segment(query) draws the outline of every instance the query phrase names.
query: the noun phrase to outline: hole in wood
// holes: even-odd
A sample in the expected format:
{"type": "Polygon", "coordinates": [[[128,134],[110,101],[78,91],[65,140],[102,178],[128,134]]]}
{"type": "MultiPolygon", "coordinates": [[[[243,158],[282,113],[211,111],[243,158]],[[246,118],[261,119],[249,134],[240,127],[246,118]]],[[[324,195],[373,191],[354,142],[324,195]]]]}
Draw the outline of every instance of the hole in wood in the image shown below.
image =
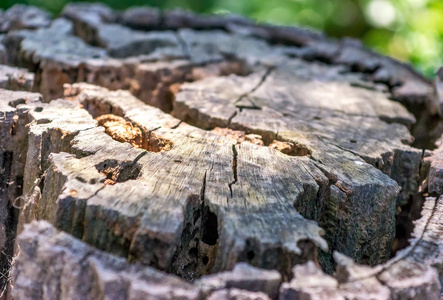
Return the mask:
{"type": "Polygon", "coordinates": [[[137,179],[140,173],[140,167],[136,164],[131,161],[126,161],[120,162],[116,160],[107,160],[97,165],[96,164],[96,169],[101,173],[106,176],[105,185],[112,185],[116,183],[124,182],[129,180],[133,180],[137,179]]]}
{"type": "Polygon", "coordinates": [[[170,272],[174,273],[183,278],[192,281],[204,275],[209,273],[214,263],[218,245],[218,220],[216,215],[209,210],[199,198],[190,197],[186,206],[186,219],[184,228],[181,235],[180,245],[175,254],[170,272]]]}
{"type": "Polygon", "coordinates": [[[309,149],[304,145],[300,143],[291,142],[274,140],[269,146],[269,147],[277,150],[287,155],[292,156],[307,156],[311,155],[311,150],[309,149]]]}
{"type": "Polygon", "coordinates": [[[144,148],[149,151],[154,152],[161,152],[170,150],[173,146],[173,144],[171,141],[160,136],[151,131],[144,135],[145,139],[144,140],[144,148]]]}
{"type": "Polygon", "coordinates": [[[140,148],[153,152],[158,152],[167,151],[171,149],[173,145],[172,142],[167,139],[163,138],[151,131],[144,133],[142,129],[123,118],[119,116],[111,114],[105,114],[96,118],[100,126],[105,127],[105,132],[115,140],[121,142],[127,142],[133,146],[133,147],[140,148]]]}
{"type": "Polygon", "coordinates": [[[215,245],[217,242],[219,236],[218,235],[218,222],[217,217],[214,213],[210,211],[208,207],[205,207],[203,211],[202,220],[202,226],[201,224],[202,230],[202,242],[203,242],[209,245],[215,245]]]}
{"type": "Polygon", "coordinates": [[[210,131],[211,132],[219,135],[228,137],[237,140],[238,143],[247,142],[257,145],[264,146],[264,142],[263,141],[262,136],[261,136],[257,134],[248,134],[244,131],[237,130],[233,130],[229,128],[223,128],[217,127],[210,131]]]}
{"type": "Polygon", "coordinates": [[[21,98],[13,101],[8,102],[8,105],[15,108],[19,105],[22,104],[26,104],[27,100],[28,99],[21,98]]]}
{"type": "Polygon", "coordinates": [[[134,147],[138,148],[142,148],[143,144],[142,132],[140,128],[133,126],[131,122],[126,121],[124,118],[111,114],[106,114],[96,118],[99,125],[105,127],[105,132],[109,135],[115,140],[121,142],[127,142],[134,147]]]}
{"type": "Polygon", "coordinates": [[[303,144],[299,143],[283,141],[274,140],[270,143],[265,141],[261,135],[249,133],[248,135],[245,131],[237,130],[233,130],[229,128],[224,128],[216,127],[210,131],[221,136],[226,136],[233,139],[237,140],[238,143],[246,142],[261,146],[267,146],[283,153],[290,156],[307,156],[311,155],[311,150],[303,144]]]}
{"type": "Polygon", "coordinates": [[[247,252],[247,259],[250,261],[254,259],[255,255],[254,251],[251,250],[247,252]]]}
{"type": "MultiPolygon", "coordinates": [[[[180,82],[190,81],[198,79],[198,68],[194,66],[181,69],[168,67],[172,62],[167,61],[162,71],[148,70],[141,75],[151,74],[140,79],[134,77],[138,69],[130,70],[130,75],[125,75],[126,67],[108,69],[99,67],[99,71],[95,73],[91,70],[72,70],[67,80],[78,80],[82,78],[90,78],[93,82],[112,89],[119,88],[130,88],[133,93],[145,93],[143,100],[147,103],[159,107],[165,111],[170,111],[173,100],[174,89],[179,87],[180,82]],[[175,80],[177,85],[173,87],[175,80]]],[[[192,258],[189,262],[190,269],[195,268],[196,263],[210,266],[213,262],[214,256],[212,250],[216,247],[219,239],[217,216],[202,204],[197,204],[187,223],[181,240],[187,243],[182,252],[188,254],[192,258]],[[201,257],[201,262],[196,260],[194,256],[201,257]]],[[[170,149],[172,145],[169,141],[160,137],[153,132],[145,132],[134,124],[122,118],[123,114],[106,103],[105,107],[97,108],[96,113],[92,113],[95,117],[104,118],[104,114],[113,113],[111,120],[107,120],[109,126],[102,124],[114,139],[127,142],[136,147],[142,148],[157,152],[170,149]]],[[[96,166],[98,170],[106,176],[107,185],[136,179],[140,171],[137,165],[131,162],[107,161],[96,166]]],[[[288,155],[301,156],[311,154],[310,149],[304,145],[299,144],[295,142],[277,141],[267,138],[263,141],[263,137],[259,135],[244,134],[243,139],[248,142],[271,147],[288,155]]],[[[253,241],[251,245],[246,247],[242,259],[253,260],[262,260],[267,259],[278,252],[282,252],[282,249],[271,249],[265,254],[253,241]]],[[[63,77],[55,71],[44,75],[51,78],[50,82],[54,82],[57,87],[47,89],[50,95],[59,93],[57,77],[63,77]]],[[[363,68],[356,64],[351,69],[357,72],[373,73],[377,67],[373,68],[363,68]]],[[[200,77],[205,78],[209,77],[207,66],[204,66],[200,77]]],[[[362,257],[363,262],[369,261],[373,253],[362,257]]],[[[409,232],[399,225],[398,234],[409,232]]],[[[225,75],[218,67],[216,76],[225,75]]],[[[318,57],[311,57],[312,60],[329,61],[318,57]]],[[[44,183],[44,176],[40,182],[41,190],[44,183]]],[[[252,107],[239,105],[238,107],[246,109],[252,107]]],[[[336,194],[348,193],[343,189],[336,194]]],[[[311,248],[308,253],[316,253],[311,248]]],[[[209,48],[208,53],[215,52],[209,48]]],[[[308,247],[298,247],[304,250],[308,247]]],[[[350,139],[351,144],[356,142],[350,139]]],[[[66,82],[65,77],[61,81],[66,82]]],[[[233,163],[235,171],[236,163],[233,163]]],[[[42,84],[41,90],[45,89],[42,84]]],[[[182,162],[177,160],[176,164],[182,162]]],[[[5,174],[0,174],[1,178],[5,174]]],[[[373,204],[369,207],[373,209],[373,204]]],[[[286,264],[289,269],[290,264],[286,264]]]]}
{"type": "Polygon", "coordinates": [[[418,195],[411,196],[408,202],[404,205],[398,208],[399,212],[396,218],[396,232],[394,242],[391,249],[391,257],[394,257],[397,252],[398,251],[405,248],[410,245],[410,240],[412,233],[414,229],[414,222],[421,217],[421,213],[423,204],[425,200],[422,194],[416,194],[418,195]]]}
{"type": "Polygon", "coordinates": [[[53,121],[46,118],[42,118],[44,119],[39,119],[37,120],[37,124],[48,124],[52,122],[53,121]]]}
{"type": "Polygon", "coordinates": [[[193,257],[197,258],[198,254],[198,249],[195,247],[192,248],[188,251],[190,252],[188,252],[191,257],[193,257]]]}
{"type": "MultiPolygon", "coordinates": [[[[133,146],[133,147],[140,148],[153,152],[169,151],[174,145],[171,141],[156,134],[152,131],[145,130],[123,117],[124,113],[122,112],[121,108],[112,106],[108,103],[92,97],[93,98],[78,99],[82,108],[84,108],[97,121],[99,125],[105,127],[105,132],[115,140],[121,142],[127,142],[133,146]]],[[[67,86],[65,92],[71,99],[76,99],[81,91],[71,86],[67,86]]]]}

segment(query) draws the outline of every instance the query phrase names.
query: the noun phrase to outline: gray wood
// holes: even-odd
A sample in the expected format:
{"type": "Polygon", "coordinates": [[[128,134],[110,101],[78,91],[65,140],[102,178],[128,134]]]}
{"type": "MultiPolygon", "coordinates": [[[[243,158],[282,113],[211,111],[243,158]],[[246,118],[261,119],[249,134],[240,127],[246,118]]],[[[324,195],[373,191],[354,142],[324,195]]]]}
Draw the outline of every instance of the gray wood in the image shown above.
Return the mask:
{"type": "Polygon", "coordinates": [[[12,258],[16,230],[22,233],[15,251],[22,249],[14,272],[13,291],[18,299],[69,299],[76,288],[84,298],[157,296],[152,294],[160,281],[168,298],[201,299],[288,299],[295,298],[406,299],[414,294],[433,299],[440,294],[441,261],[438,218],[441,189],[441,148],[432,153],[412,146],[430,147],[441,132],[440,105],[434,85],[406,65],[364,49],[356,40],[335,40],[302,29],[259,24],[234,16],[200,16],[179,10],[164,12],[142,7],[118,13],[101,4],[70,3],[59,18],[51,21],[44,12],[20,5],[2,14],[3,34],[1,38],[0,58],[19,68],[0,66],[0,86],[9,89],[41,92],[37,94],[0,90],[1,188],[0,246],[10,251],[1,262],[7,272],[12,258]],[[406,243],[406,237],[396,236],[396,226],[410,228],[424,196],[423,217],[416,224],[410,246],[392,256],[391,251],[406,243]],[[196,284],[190,284],[165,273],[172,273],[196,284]],[[319,267],[331,274],[336,269],[335,278],[322,272],[319,267]],[[48,270],[43,276],[34,270],[48,270]],[[75,270],[84,269],[85,277],[75,270]]]}
{"type": "MultiPolygon", "coordinates": [[[[245,143],[236,146],[236,141],[187,125],[155,108],[145,105],[129,93],[121,91],[111,92],[97,87],[79,84],[72,87],[70,97],[74,97],[73,91],[78,92],[77,101],[95,117],[112,113],[121,115],[143,132],[142,150],[113,140],[98,127],[89,128],[94,122],[84,109],[67,106],[64,114],[61,101],[53,101],[40,113],[31,113],[37,122],[30,127],[31,136],[42,146],[37,152],[28,152],[28,163],[48,168],[41,199],[35,205],[38,209],[36,217],[51,221],[59,227],[102,249],[167,270],[171,270],[191,279],[205,273],[233,268],[236,262],[248,259],[258,266],[278,269],[284,272],[288,264],[315,258],[314,244],[326,250],[326,243],[320,236],[322,231],[314,222],[305,220],[293,207],[294,198],[313,202],[319,187],[311,176],[323,176],[308,159],[301,157],[290,158],[273,149],[245,143]],[[260,173],[263,166],[270,171],[269,176],[277,176],[281,164],[287,165],[287,174],[283,178],[271,181],[260,173]],[[115,184],[104,184],[107,168],[117,168],[121,173],[114,178],[115,184]],[[43,151],[51,152],[66,151],[76,155],[58,154],[36,164],[34,158],[45,157],[43,151]],[[67,115],[80,116],[69,124],[56,124],[67,115]],[[51,111],[58,111],[53,121],[40,125],[38,119],[51,119],[51,111]],[[188,251],[199,251],[197,260],[189,255],[188,251]],[[207,153],[189,160],[191,153],[207,153]],[[312,169],[312,175],[303,174],[305,169],[312,169]],[[274,214],[266,213],[269,206],[273,207],[274,214]],[[237,165],[239,171],[233,171],[233,163],[237,165]],[[261,154],[257,157],[251,156],[252,152],[261,154]],[[64,141],[71,141],[71,150],[68,145],[64,141]],[[297,178],[293,184],[291,178],[297,178]],[[70,170],[75,166],[77,171],[70,170]]],[[[34,181],[25,176],[25,187],[34,181]]]]}
{"type": "Polygon", "coordinates": [[[43,10],[36,7],[20,4],[16,4],[9,9],[5,12],[2,11],[0,14],[0,32],[8,32],[13,30],[28,29],[34,29],[43,27],[47,27],[51,22],[51,15],[47,12],[43,10]]]}
{"type": "Polygon", "coordinates": [[[337,266],[335,277],[325,274],[311,263],[294,267],[294,278],[288,283],[284,283],[280,289],[280,299],[291,299],[299,297],[305,297],[302,299],[441,299],[442,268],[441,233],[441,214],[443,207],[441,198],[427,197],[422,212],[422,216],[416,223],[410,246],[398,252],[395,257],[385,263],[372,268],[356,264],[353,260],[337,252],[334,256],[337,266]]]}
{"type": "Polygon", "coordinates": [[[16,68],[5,65],[0,65],[0,88],[4,89],[22,91],[32,91],[34,88],[34,80],[35,76],[33,73],[29,72],[25,69],[16,68]]]}
{"type": "Polygon", "coordinates": [[[199,289],[184,281],[172,275],[167,275],[152,268],[134,264],[128,264],[124,259],[105,253],[85,244],[66,233],[58,231],[48,223],[41,221],[27,225],[25,231],[20,236],[18,243],[20,250],[19,258],[15,262],[13,277],[16,284],[12,293],[15,299],[201,299],[199,289]]]}
{"type": "MultiPolygon", "coordinates": [[[[18,210],[14,208],[15,199],[21,195],[23,188],[24,165],[26,160],[27,138],[27,132],[26,128],[27,120],[28,106],[41,101],[41,95],[27,92],[16,92],[0,89],[0,180],[0,294],[2,294],[9,280],[9,271],[14,253],[14,242],[16,235],[16,227],[18,214],[18,210]]],[[[22,70],[17,70],[17,72],[22,72],[22,70]]]]}
{"type": "Polygon", "coordinates": [[[415,120],[401,105],[388,99],[387,95],[381,92],[354,87],[350,82],[359,80],[358,76],[340,75],[339,71],[316,64],[311,64],[296,60],[284,60],[273,68],[244,77],[220,77],[182,85],[174,101],[172,114],[178,118],[202,128],[210,129],[216,126],[237,129],[262,136],[266,145],[275,140],[289,142],[302,148],[329,180],[318,180],[319,186],[328,192],[318,196],[317,206],[296,202],[297,209],[306,217],[325,222],[319,224],[328,229],[327,235],[329,242],[339,245],[335,249],[372,264],[380,262],[389,256],[389,237],[393,235],[395,207],[405,204],[417,190],[421,151],[404,145],[412,141],[406,127],[399,124],[409,124],[415,120]],[[352,213],[343,213],[336,207],[341,201],[352,213]],[[397,185],[383,174],[391,176],[403,188],[397,195],[397,185]],[[373,245],[359,246],[362,235],[373,245]],[[376,214],[378,221],[367,215],[369,206],[376,214]],[[333,91],[340,90],[341,96],[338,100],[333,91]],[[226,86],[235,87],[226,91],[226,86]],[[396,123],[387,123],[382,120],[396,123]]]}
{"type": "Polygon", "coordinates": [[[205,295],[209,295],[215,291],[219,290],[234,289],[246,290],[256,292],[262,292],[272,299],[276,299],[278,297],[279,287],[282,281],[280,273],[274,270],[264,270],[252,267],[245,263],[240,263],[235,266],[233,270],[229,272],[224,272],[212,275],[205,276],[196,282],[196,286],[200,287],[202,291],[205,295]]]}
{"type": "Polygon", "coordinates": [[[276,299],[281,280],[281,276],[278,272],[254,268],[244,263],[236,265],[233,271],[210,276],[205,276],[197,283],[191,284],[173,275],[166,274],[153,268],[137,264],[130,264],[125,259],[103,252],[83,243],[69,234],[58,231],[51,225],[44,221],[35,221],[30,224],[25,225],[25,229],[19,237],[18,244],[20,251],[20,255],[15,261],[13,279],[16,284],[12,294],[15,299],[96,299],[100,298],[109,299],[246,299],[276,299]]]}

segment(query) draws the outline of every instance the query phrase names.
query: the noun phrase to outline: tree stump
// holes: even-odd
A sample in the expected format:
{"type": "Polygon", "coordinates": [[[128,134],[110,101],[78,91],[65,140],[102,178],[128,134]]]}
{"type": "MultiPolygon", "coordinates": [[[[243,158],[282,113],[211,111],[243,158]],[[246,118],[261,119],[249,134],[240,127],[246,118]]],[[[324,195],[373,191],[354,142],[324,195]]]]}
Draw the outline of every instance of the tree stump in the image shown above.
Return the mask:
{"type": "Polygon", "coordinates": [[[134,8],[120,13],[100,4],[69,4],[60,17],[52,21],[48,14],[33,7],[15,6],[3,14],[0,55],[10,66],[0,66],[0,250],[0,280],[5,298],[24,299],[297,299],[394,299],[439,299],[443,273],[440,235],[441,151],[428,152],[441,133],[440,106],[435,86],[406,65],[367,50],[354,40],[335,40],[301,29],[260,24],[235,16],[200,16],[179,10],[162,12],[149,8],[134,8]]]}

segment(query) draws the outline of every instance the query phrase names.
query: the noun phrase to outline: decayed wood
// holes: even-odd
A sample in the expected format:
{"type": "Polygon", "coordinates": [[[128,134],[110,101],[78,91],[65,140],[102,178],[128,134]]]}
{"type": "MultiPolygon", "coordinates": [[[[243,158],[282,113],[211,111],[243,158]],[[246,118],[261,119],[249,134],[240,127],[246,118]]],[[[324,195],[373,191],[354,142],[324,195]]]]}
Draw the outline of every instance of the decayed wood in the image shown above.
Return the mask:
{"type": "MultiPolygon", "coordinates": [[[[288,157],[275,150],[246,143],[236,146],[236,141],[187,125],[155,108],[145,105],[126,91],[109,92],[101,88],[85,85],[68,86],[69,97],[74,97],[95,117],[112,113],[123,116],[143,132],[141,149],[115,141],[99,127],[88,129],[94,121],[82,108],[61,107],[62,101],[53,101],[39,113],[30,112],[36,122],[30,126],[30,136],[36,146],[28,154],[29,170],[33,169],[32,165],[41,166],[40,173],[48,167],[41,199],[28,207],[39,218],[50,220],[58,227],[77,236],[101,249],[152,265],[164,270],[170,270],[190,279],[203,274],[232,268],[237,261],[249,260],[258,266],[288,271],[286,266],[308,259],[315,259],[315,245],[327,250],[326,242],[320,237],[321,229],[313,222],[305,220],[294,208],[295,198],[313,202],[319,189],[313,176],[320,178],[324,175],[305,157],[288,157]],[[270,182],[268,178],[279,175],[279,165],[287,165],[285,177],[277,177],[270,182]],[[51,154],[50,165],[44,152],[68,151],[75,155],[51,154]],[[69,124],[61,124],[57,121],[76,115],[80,116],[69,124]],[[66,143],[71,140],[72,149],[63,148],[66,143]],[[116,184],[106,184],[105,179],[110,179],[116,184]],[[305,173],[305,169],[311,170],[313,175],[305,173]],[[270,173],[264,176],[263,167],[270,173]],[[42,157],[41,163],[34,161],[42,157]],[[273,213],[267,212],[271,206],[273,213]]],[[[32,177],[37,175],[29,172],[29,179],[25,177],[25,188],[33,182],[32,177]]]]}
{"type": "Polygon", "coordinates": [[[18,243],[20,247],[20,257],[15,261],[13,277],[16,284],[13,294],[16,299],[200,299],[200,291],[188,283],[173,276],[169,276],[152,268],[138,265],[130,265],[123,259],[99,251],[85,244],[66,233],[59,232],[47,222],[34,222],[20,235],[18,243]]]}
{"type": "Polygon", "coordinates": [[[47,222],[41,221],[26,225],[24,231],[19,238],[20,256],[15,260],[13,276],[16,283],[13,292],[13,296],[18,299],[97,299],[101,298],[110,299],[264,299],[277,299],[281,276],[277,271],[271,271],[254,268],[246,264],[237,264],[232,271],[210,276],[205,276],[193,285],[179,278],[139,264],[129,264],[126,260],[98,250],[63,232],[59,232],[47,222]]]}
{"type": "Polygon", "coordinates": [[[274,43],[292,44],[299,47],[287,49],[289,53],[310,60],[315,59],[329,63],[348,66],[354,70],[364,73],[367,80],[386,84],[392,93],[392,98],[400,102],[413,111],[419,120],[413,129],[413,134],[417,137],[416,144],[425,147],[432,147],[432,141],[439,137],[440,128],[436,127],[436,119],[441,112],[435,101],[434,91],[429,81],[420,76],[416,72],[406,65],[387,57],[380,56],[363,48],[359,41],[346,39],[337,41],[329,39],[323,35],[298,28],[267,25],[258,26],[253,22],[233,16],[201,16],[182,11],[167,12],[162,15],[154,9],[140,8],[136,8],[126,11],[118,22],[136,29],[145,29],[150,30],[163,28],[164,29],[190,28],[201,29],[223,29],[227,31],[261,38],[274,43]],[[428,132],[430,127],[434,128],[433,132],[428,132]]]}
{"type": "Polygon", "coordinates": [[[395,206],[404,205],[417,190],[421,151],[404,145],[411,141],[406,127],[398,124],[389,124],[379,120],[409,124],[415,120],[401,105],[388,99],[382,92],[351,86],[360,79],[351,75],[340,75],[339,70],[296,60],[284,60],[273,68],[244,77],[215,78],[183,85],[174,100],[172,114],[185,121],[203,128],[228,127],[262,135],[266,145],[275,140],[289,142],[306,151],[319,169],[323,170],[328,181],[317,180],[323,191],[318,197],[318,205],[314,207],[307,203],[294,203],[303,215],[316,220],[329,231],[326,236],[336,245],[336,249],[370,264],[381,263],[377,259],[389,257],[389,238],[393,233],[395,206]],[[392,177],[402,188],[397,197],[396,185],[375,168],[392,177]],[[369,210],[375,212],[377,220],[367,216],[369,210]],[[334,93],[340,89],[341,98],[337,100],[334,93]],[[372,242],[361,243],[362,236],[372,242]],[[343,213],[342,207],[346,207],[351,213],[343,213]],[[227,91],[225,86],[233,86],[227,91]]]}
{"type": "Polygon", "coordinates": [[[34,74],[29,72],[25,69],[22,69],[11,67],[4,65],[0,65],[0,88],[4,89],[22,91],[32,91],[34,87],[34,74]]]}
{"type": "MultiPolygon", "coordinates": [[[[314,237],[318,229],[300,229],[307,224],[294,209],[294,205],[301,211],[314,205],[320,190],[317,182],[323,182],[328,188],[328,180],[317,166],[324,163],[317,162],[311,163],[308,156],[286,156],[271,148],[245,143],[236,145],[237,141],[192,127],[152,107],[145,105],[127,92],[110,92],[102,88],[81,84],[66,87],[66,98],[78,101],[92,116],[72,102],[59,100],[43,105],[43,110],[30,112],[30,118],[35,121],[30,127],[30,144],[36,145],[28,152],[27,169],[38,168],[25,179],[24,185],[32,187],[34,177],[48,168],[41,197],[25,206],[23,217],[29,209],[28,216],[50,220],[58,227],[101,249],[192,278],[201,274],[233,267],[236,262],[246,259],[258,266],[276,268],[284,272],[286,267],[300,261],[294,254],[302,257],[311,252],[310,259],[315,259],[315,252],[309,244],[303,243],[302,253],[298,249],[297,241],[314,237]],[[113,140],[91,118],[110,114],[121,115],[143,132],[142,147],[150,153],[113,140]],[[272,189],[266,187],[266,175],[249,168],[265,164],[265,170],[281,171],[280,166],[285,165],[289,181],[272,181],[272,189]],[[296,177],[300,183],[291,196],[288,188],[296,177]],[[189,161],[189,153],[207,153],[198,156],[199,162],[189,161]],[[297,201],[290,200],[286,206],[280,197],[305,201],[297,205],[297,201]],[[259,218],[261,225],[250,227],[255,218],[259,218]],[[273,216],[265,211],[270,204],[273,208],[273,216]],[[72,152],[75,156],[64,153],[47,155],[59,151],[72,152]],[[257,200],[253,201],[251,191],[255,191],[257,200]],[[280,243],[286,240],[284,248],[278,248],[280,243]],[[281,186],[283,192],[272,191],[281,186]],[[177,184],[184,186],[169,190],[177,184]],[[315,230],[303,238],[308,230],[315,230]],[[193,174],[191,178],[182,175],[193,174]],[[291,217],[291,209],[296,216],[291,217]],[[269,243],[274,239],[275,246],[269,243]],[[288,257],[278,264],[284,256],[288,257]],[[198,256],[192,257],[194,251],[198,256]]],[[[388,177],[357,157],[351,156],[351,163],[365,168],[389,183],[388,177]]],[[[396,184],[392,181],[382,192],[387,193],[396,184]]],[[[313,147],[308,147],[311,158],[315,159],[313,147]]],[[[392,210],[395,210],[395,198],[391,198],[392,210]]],[[[325,247],[318,237],[314,242],[325,247]]]]}
{"type": "Polygon", "coordinates": [[[321,299],[326,296],[330,299],[346,299],[352,297],[359,299],[440,299],[443,279],[442,225],[443,199],[441,195],[441,146],[433,152],[426,154],[423,171],[426,175],[426,179],[421,188],[427,193],[432,193],[435,197],[427,197],[422,210],[422,217],[415,222],[415,228],[410,241],[410,246],[397,252],[396,256],[384,264],[371,268],[355,264],[352,260],[337,253],[335,257],[338,264],[336,279],[325,274],[311,263],[293,268],[294,278],[289,284],[283,284],[280,293],[281,299],[288,297],[306,297],[306,299],[321,299]]]}
{"type": "Polygon", "coordinates": [[[428,197],[424,205],[421,219],[417,221],[410,246],[398,252],[396,256],[384,264],[372,268],[355,264],[351,259],[335,252],[335,259],[338,265],[335,278],[324,273],[311,263],[293,268],[294,277],[290,283],[283,284],[280,291],[280,299],[291,299],[299,297],[305,297],[302,299],[440,299],[441,294],[442,270],[443,254],[442,256],[441,214],[443,209],[442,198],[428,197]]]}
{"type": "MultiPolygon", "coordinates": [[[[9,279],[8,275],[11,261],[14,255],[13,251],[16,232],[16,227],[18,214],[18,210],[14,208],[15,199],[21,195],[23,190],[23,185],[24,165],[26,160],[27,136],[26,124],[28,123],[27,114],[29,107],[33,103],[37,103],[41,100],[41,96],[37,94],[25,92],[16,92],[0,89],[0,179],[0,289],[2,292],[9,279]]],[[[1,70],[10,70],[2,67],[1,70]]]]}
{"type": "MultiPolygon", "coordinates": [[[[43,73],[49,73],[63,83],[86,80],[90,82],[104,80],[111,88],[111,83],[105,81],[113,79],[114,88],[133,72],[131,63],[150,60],[188,58],[195,62],[205,62],[233,56],[244,59],[265,61],[282,55],[297,56],[310,59],[318,59],[345,66],[361,71],[366,80],[385,83],[393,93],[394,99],[413,107],[427,115],[435,115],[438,111],[433,95],[434,91],[431,84],[408,67],[392,60],[364,50],[355,43],[345,41],[341,43],[299,29],[258,25],[244,19],[233,17],[201,17],[179,11],[167,12],[160,17],[152,16],[160,13],[147,9],[137,9],[129,10],[121,17],[103,5],[69,4],[62,14],[73,21],[73,27],[58,19],[52,29],[40,29],[36,36],[25,32],[9,33],[4,43],[9,47],[9,59],[17,64],[41,69],[43,73]],[[138,29],[181,29],[175,33],[171,31],[151,31],[147,33],[132,30],[119,24],[128,25],[138,29]],[[262,40],[251,36],[255,36],[269,40],[293,44],[297,47],[275,45],[271,47],[262,40]],[[81,43],[78,39],[73,37],[74,33],[90,44],[104,46],[108,55],[96,48],[81,43]],[[124,49],[116,57],[143,55],[122,61],[109,58],[115,57],[113,49],[124,49]],[[150,20],[152,27],[137,24],[137,19],[150,20]],[[203,29],[212,31],[193,31],[187,28],[203,29]],[[325,56],[325,48],[334,48],[325,56]],[[97,73],[98,66],[107,74],[97,73]],[[131,53],[131,51],[143,49],[142,53],[131,53]],[[56,45],[54,40],[66,40],[56,45]],[[213,31],[216,29],[222,29],[229,32],[213,31]],[[47,44],[55,44],[52,48],[48,49],[47,44]],[[59,47],[72,44],[76,47],[59,47]],[[121,37],[118,41],[114,41],[117,36],[121,37]]],[[[42,75],[42,93],[50,99],[61,96],[61,84],[46,82],[42,75]],[[51,84],[51,90],[44,86],[51,84]]]]}
{"type": "MultiPolygon", "coordinates": [[[[262,271],[243,265],[237,265],[233,272],[203,277],[194,287],[172,276],[167,276],[151,268],[138,265],[128,265],[125,260],[99,251],[82,243],[66,233],[59,233],[46,222],[37,223],[33,222],[19,238],[21,253],[15,263],[14,278],[18,284],[13,293],[20,299],[33,299],[44,296],[48,299],[67,299],[73,295],[79,299],[88,299],[106,294],[114,299],[129,299],[149,296],[188,299],[199,299],[204,296],[210,299],[237,299],[234,295],[243,295],[255,299],[268,299],[274,295],[280,281],[278,273],[274,274],[270,271],[262,271]],[[46,272],[35,272],[43,268],[46,272]],[[62,287],[58,291],[54,286],[62,287]]],[[[424,207],[422,220],[418,221],[412,245],[386,264],[372,269],[368,267],[356,265],[348,258],[337,253],[335,257],[338,263],[336,278],[326,275],[311,262],[294,267],[294,276],[290,283],[283,283],[280,288],[279,299],[350,299],[439,299],[441,286],[438,273],[434,267],[440,267],[442,255],[437,249],[441,248],[440,221],[441,199],[429,198],[424,207]],[[425,261],[431,257],[433,262],[425,261]]]]}
{"type": "Polygon", "coordinates": [[[400,299],[414,294],[433,299],[440,293],[440,253],[429,249],[440,249],[437,199],[440,194],[438,150],[432,154],[410,147],[416,137],[415,145],[431,145],[441,127],[433,123],[441,112],[432,84],[405,65],[365,50],[356,41],[335,41],[318,34],[294,28],[262,25],[234,16],[199,16],[178,10],[167,12],[138,7],[119,14],[100,4],[68,4],[61,18],[51,21],[44,12],[20,5],[4,14],[1,56],[10,63],[31,70],[0,68],[0,84],[7,89],[38,90],[41,94],[0,91],[1,111],[5,117],[0,132],[5,138],[1,176],[4,189],[0,202],[14,222],[13,226],[1,221],[10,259],[15,229],[24,232],[17,247],[22,249],[14,271],[14,294],[21,300],[41,297],[69,299],[77,287],[85,298],[118,295],[128,298],[153,296],[160,279],[168,298],[203,299],[288,299],[299,297],[400,299]],[[422,219],[417,222],[411,246],[390,259],[399,212],[417,203],[420,181],[426,178],[419,190],[434,197],[426,200],[422,219]],[[160,271],[172,273],[191,281],[209,273],[192,286],[160,271]],[[25,225],[35,219],[50,221],[61,233],[45,222],[25,225]],[[318,266],[331,273],[337,264],[336,278],[319,271],[318,266]],[[70,268],[87,270],[84,279],[79,272],[68,273],[70,268]],[[36,270],[49,269],[42,278],[33,275],[36,270]],[[281,278],[288,279],[293,268],[293,280],[280,286],[281,278]],[[262,271],[240,262],[275,271],[262,271]],[[19,218],[11,205],[21,208],[19,218]]]}

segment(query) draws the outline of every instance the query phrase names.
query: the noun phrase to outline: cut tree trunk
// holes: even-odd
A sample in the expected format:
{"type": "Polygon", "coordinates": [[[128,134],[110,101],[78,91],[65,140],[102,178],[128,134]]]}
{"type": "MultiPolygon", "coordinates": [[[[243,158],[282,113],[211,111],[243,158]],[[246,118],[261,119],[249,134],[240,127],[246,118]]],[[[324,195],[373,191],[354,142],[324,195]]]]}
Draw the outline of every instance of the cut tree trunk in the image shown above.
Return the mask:
{"type": "Polygon", "coordinates": [[[439,299],[443,275],[439,220],[441,184],[440,150],[427,152],[441,133],[440,106],[434,85],[404,64],[364,49],[357,41],[338,41],[297,28],[263,25],[235,16],[198,16],[182,11],[161,12],[147,8],[134,8],[120,14],[100,4],[68,4],[60,18],[52,21],[44,11],[19,5],[6,12],[1,52],[11,66],[0,67],[0,195],[0,283],[5,290],[4,297],[23,299],[285,299],[412,299],[416,294],[425,299],[439,299]]]}

